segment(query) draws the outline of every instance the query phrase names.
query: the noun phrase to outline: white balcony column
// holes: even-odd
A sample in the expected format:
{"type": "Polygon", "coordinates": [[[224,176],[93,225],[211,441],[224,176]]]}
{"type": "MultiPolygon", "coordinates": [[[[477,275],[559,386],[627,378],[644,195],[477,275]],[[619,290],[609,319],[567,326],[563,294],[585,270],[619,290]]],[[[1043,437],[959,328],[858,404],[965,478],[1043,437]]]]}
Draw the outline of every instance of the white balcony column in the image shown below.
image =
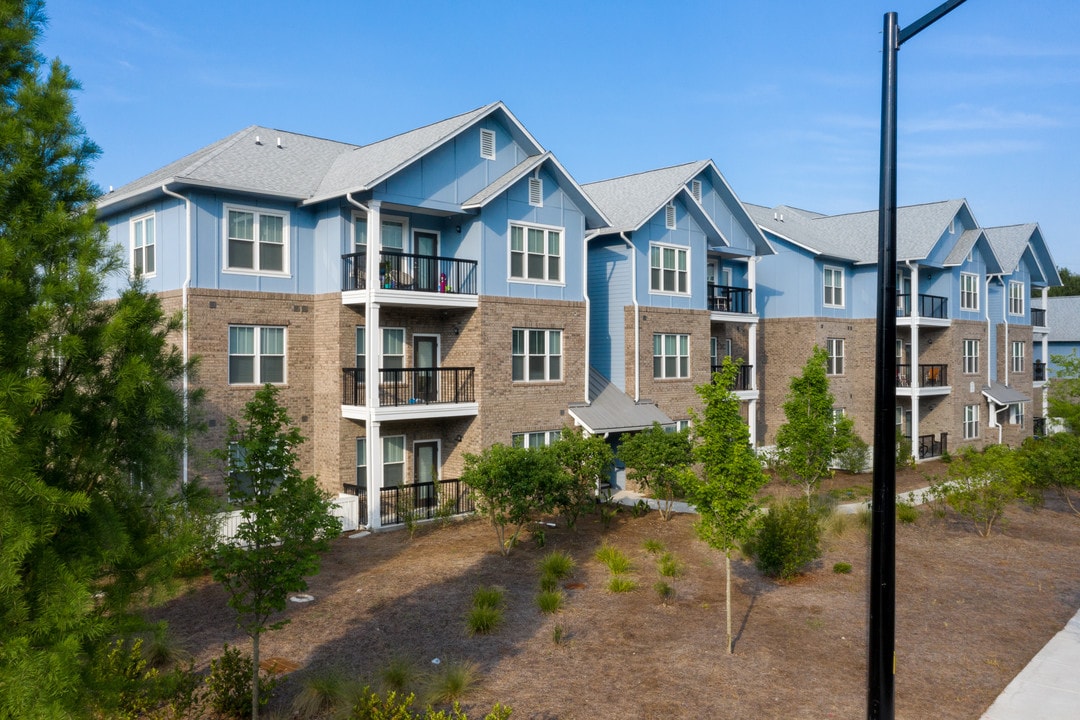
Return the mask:
{"type": "Polygon", "coordinates": [[[380,312],[379,304],[372,299],[379,282],[379,263],[381,244],[381,201],[373,200],[368,203],[369,212],[367,218],[366,298],[365,307],[365,404],[369,411],[378,407],[382,341],[379,316],[380,312]]]}
{"type": "MultiPolygon", "coordinates": [[[[1048,314],[1048,297],[1049,288],[1045,287],[1041,289],[1042,301],[1042,307],[1044,311],[1044,331],[1041,336],[1041,357],[1044,364],[1044,382],[1048,381],[1049,369],[1048,340],[1048,332],[1051,321],[1048,314]]],[[[1048,391],[1044,383],[1042,398],[1042,417],[1047,419],[1049,414],[1048,399],[1048,391]]]]}
{"type": "Polygon", "coordinates": [[[368,512],[367,525],[370,530],[378,530],[381,526],[381,510],[379,505],[382,482],[382,471],[383,459],[381,429],[381,423],[376,421],[369,421],[366,425],[367,485],[367,508],[368,512]]]}
{"type": "Polygon", "coordinates": [[[757,279],[756,266],[761,257],[755,256],[748,261],[748,287],[751,294],[750,307],[749,309],[752,314],[757,314],[757,293],[756,289],[757,279]]]}
{"type": "Polygon", "coordinates": [[[758,400],[752,399],[748,401],[748,414],[749,442],[752,448],[757,448],[757,410],[758,400]]]}

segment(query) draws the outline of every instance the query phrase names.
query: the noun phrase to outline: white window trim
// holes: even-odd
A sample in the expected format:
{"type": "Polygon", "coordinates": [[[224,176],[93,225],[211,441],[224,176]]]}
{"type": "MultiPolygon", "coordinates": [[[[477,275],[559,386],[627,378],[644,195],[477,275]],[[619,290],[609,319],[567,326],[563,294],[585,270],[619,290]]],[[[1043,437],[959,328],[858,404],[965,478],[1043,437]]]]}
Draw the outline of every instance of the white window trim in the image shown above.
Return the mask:
{"type": "Polygon", "coordinates": [[[151,278],[157,276],[158,257],[156,245],[157,226],[156,213],[151,212],[132,218],[129,223],[129,275],[135,278],[135,256],[139,249],[135,245],[135,227],[139,224],[143,224],[144,239],[143,270],[140,277],[151,278]],[[149,245],[153,246],[154,270],[150,272],[145,271],[145,248],[149,245]],[[147,220],[153,220],[153,237],[151,242],[146,242],[147,235],[145,231],[145,224],[147,220]]]}
{"type": "Polygon", "coordinates": [[[1023,428],[1025,423],[1024,403],[1020,402],[1009,405],[1009,423],[1013,425],[1018,425],[1023,428]]]}
{"type": "Polygon", "coordinates": [[[692,287],[690,272],[692,266],[691,257],[691,249],[685,246],[654,242],[649,245],[649,291],[653,294],[685,297],[691,295],[692,287]],[[675,290],[662,289],[664,268],[663,263],[663,252],[666,248],[676,251],[675,278],[675,290]],[[652,253],[652,248],[660,248],[660,256],[661,288],[654,287],[652,277],[653,272],[652,253]],[[679,253],[683,253],[686,257],[685,270],[679,271],[678,262],[679,253]],[[678,291],[679,277],[680,273],[685,276],[686,291],[678,291]]]}
{"type": "Polygon", "coordinates": [[[566,287],[566,256],[567,252],[566,231],[564,227],[517,221],[510,221],[507,226],[506,242],[507,252],[507,277],[509,282],[566,287]],[[512,276],[512,228],[516,226],[522,228],[524,233],[524,261],[523,270],[527,271],[528,247],[528,229],[535,229],[544,231],[544,262],[545,276],[547,275],[548,261],[551,257],[548,253],[548,240],[547,233],[556,231],[559,235],[560,248],[559,263],[559,280],[539,279],[512,276]]]}
{"type": "Polygon", "coordinates": [[[368,476],[367,463],[367,453],[366,448],[367,440],[366,436],[356,437],[356,470],[353,477],[360,490],[366,489],[368,476]],[[364,481],[362,485],[359,481],[358,474],[361,467],[364,468],[364,481]]]}
{"type": "Polygon", "coordinates": [[[653,333],[653,355],[654,361],[653,380],[685,380],[690,378],[692,370],[690,366],[690,333],[653,333]],[[686,338],[687,351],[685,356],[687,360],[686,374],[682,374],[682,365],[680,361],[684,356],[678,352],[681,338],[686,338]],[[676,337],[676,355],[666,355],[666,341],[667,337],[676,337]],[[676,375],[666,375],[666,360],[673,356],[676,360],[676,375]],[[661,354],[657,355],[655,346],[657,337],[661,338],[661,354]],[[660,365],[661,371],[659,375],[656,373],[655,360],[658,356],[661,360],[660,365]]]}
{"type": "Polygon", "coordinates": [[[490,129],[480,128],[480,141],[479,150],[481,158],[487,160],[495,160],[497,152],[497,137],[495,131],[490,129]],[[486,146],[491,150],[485,151],[486,146]]]}
{"type": "Polygon", "coordinates": [[[513,327],[512,331],[511,352],[511,382],[516,383],[560,383],[565,382],[566,371],[564,336],[563,329],[557,328],[533,328],[513,327]],[[544,359],[544,378],[530,379],[529,374],[529,359],[535,357],[541,357],[541,354],[529,353],[529,332],[544,332],[544,351],[542,355],[544,359]],[[524,333],[523,352],[520,356],[523,360],[522,377],[518,379],[513,378],[513,359],[518,356],[513,352],[513,334],[517,332],[524,333]],[[552,333],[559,333],[559,355],[553,355],[550,351],[552,333]],[[551,360],[554,356],[559,358],[559,378],[551,378],[551,360]]]}
{"type": "Polygon", "coordinates": [[[966,338],[962,340],[962,369],[964,374],[978,374],[979,372],[981,349],[981,343],[979,339],[970,339],[966,338]],[[970,354],[968,352],[969,347],[975,351],[970,354]],[[974,368],[969,370],[969,361],[974,368]]]}
{"type": "Polygon", "coordinates": [[[1012,373],[1023,373],[1025,366],[1025,343],[1022,341],[1013,341],[1010,353],[1010,365],[1012,373]]]}
{"type": "Polygon", "coordinates": [[[974,405],[964,405],[963,439],[967,440],[979,438],[980,408],[978,404],[974,405]],[[969,427],[971,432],[969,433],[969,427]]]}
{"type": "Polygon", "coordinates": [[[844,269],[837,266],[825,265],[823,268],[823,294],[822,298],[824,307],[835,308],[844,308],[846,301],[846,281],[844,269]],[[830,273],[834,279],[839,277],[839,286],[833,285],[828,285],[827,282],[830,273]],[[830,302],[826,300],[826,289],[833,288],[833,294],[834,300],[830,302]],[[835,303],[835,297],[838,289],[840,296],[840,303],[835,303]]]}
{"type": "Polygon", "coordinates": [[[1009,299],[1008,306],[1010,315],[1019,316],[1023,316],[1025,311],[1024,288],[1024,283],[1016,281],[1009,281],[1009,299]]]}
{"type": "Polygon", "coordinates": [[[845,365],[846,344],[844,338],[827,338],[827,351],[828,355],[827,366],[827,375],[832,376],[840,376],[844,375],[845,365]],[[833,354],[834,347],[840,350],[839,354],[833,354]],[[835,365],[839,365],[838,371],[835,365]]]}
{"type": "Polygon", "coordinates": [[[291,277],[291,216],[290,211],[223,203],[222,222],[222,272],[230,274],[278,277],[291,277]],[[253,213],[256,219],[253,231],[253,263],[257,266],[253,268],[230,267],[229,262],[229,211],[253,213]],[[283,221],[282,233],[283,247],[282,270],[259,270],[259,224],[258,217],[263,215],[281,217],[283,221]]]}
{"type": "Polygon", "coordinates": [[[538,447],[545,447],[549,446],[558,440],[561,436],[561,430],[554,430],[529,431],[513,432],[511,435],[511,447],[526,448],[530,449],[538,447]],[[531,445],[530,440],[534,438],[541,441],[538,445],[531,445]]]}
{"type": "Polygon", "coordinates": [[[978,275],[973,273],[962,273],[960,275],[960,311],[979,312],[981,302],[978,275]],[[970,307],[964,305],[965,295],[973,295],[974,299],[974,306],[970,307]],[[966,292],[964,285],[966,279],[969,279],[974,289],[973,292],[966,292]]]}
{"type": "Polygon", "coordinates": [[[382,334],[381,341],[382,355],[379,360],[379,366],[376,370],[381,373],[381,370],[386,367],[385,362],[386,357],[401,357],[402,364],[400,368],[389,368],[395,370],[408,368],[407,361],[407,352],[409,344],[409,338],[405,327],[383,327],[380,329],[382,334]],[[387,332],[400,331],[402,339],[402,351],[400,355],[395,354],[391,355],[386,352],[387,343],[386,338],[387,332]]]}
{"type": "Polygon", "coordinates": [[[398,435],[388,435],[382,436],[383,450],[382,466],[380,469],[380,488],[405,486],[408,482],[408,477],[406,473],[406,466],[407,454],[405,451],[407,446],[406,441],[406,437],[403,433],[398,435]],[[387,440],[391,440],[401,438],[402,456],[402,460],[391,462],[387,460],[386,446],[387,440]],[[386,475],[385,470],[388,465],[400,465],[401,469],[401,485],[385,485],[385,479],[386,475]]]}
{"type": "Polygon", "coordinates": [[[249,383],[245,382],[233,382],[229,376],[228,360],[233,356],[229,347],[229,336],[226,337],[226,356],[227,362],[226,371],[227,385],[235,387],[256,387],[267,383],[261,379],[261,365],[260,360],[263,356],[261,345],[262,336],[261,329],[281,329],[283,349],[282,356],[282,381],[270,383],[279,386],[288,385],[288,353],[289,343],[287,326],[273,325],[230,324],[227,328],[252,328],[254,332],[254,353],[250,356],[254,358],[253,369],[253,381],[249,383]]]}

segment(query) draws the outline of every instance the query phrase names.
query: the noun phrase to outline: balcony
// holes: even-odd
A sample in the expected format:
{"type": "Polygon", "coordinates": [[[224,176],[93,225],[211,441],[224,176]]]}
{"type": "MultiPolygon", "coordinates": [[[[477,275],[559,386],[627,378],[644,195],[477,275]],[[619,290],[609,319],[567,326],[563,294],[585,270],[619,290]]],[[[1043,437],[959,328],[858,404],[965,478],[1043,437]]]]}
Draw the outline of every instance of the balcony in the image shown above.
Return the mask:
{"type": "MultiPolygon", "coordinates": [[[[736,392],[753,390],[753,366],[749,365],[741,365],[735,378],[734,386],[731,389],[736,392]]],[[[721,371],[723,365],[715,364],[711,364],[711,372],[714,374],[721,371]]]]}
{"type": "Polygon", "coordinates": [[[750,315],[754,314],[754,309],[752,301],[752,293],[751,289],[707,283],[708,301],[709,311],[750,315]]]}
{"type": "Polygon", "coordinates": [[[1035,361],[1032,363],[1033,373],[1033,382],[1045,382],[1047,378],[1046,375],[1046,362],[1035,361]]]}
{"type": "MultiPolygon", "coordinates": [[[[474,511],[474,502],[467,486],[463,485],[460,480],[454,479],[437,482],[416,483],[380,488],[379,493],[379,507],[380,525],[385,526],[403,524],[408,513],[415,520],[433,519],[438,514],[444,516],[470,513],[474,511]]],[[[359,483],[344,483],[343,492],[359,497],[359,515],[361,524],[368,524],[367,487],[359,483]]]]}
{"type": "MultiPolygon", "coordinates": [[[[941,433],[940,436],[928,435],[919,435],[917,444],[913,442],[913,452],[917,454],[917,459],[922,460],[943,456],[947,451],[947,433],[941,433]]],[[[907,439],[911,440],[910,435],[907,439]]]]}
{"type": "Polygon", "coordinates": [[[367,252],[342,254],[342,289],[344,302],[363,302],[355,295],[357,291],[372,290],[382,302],[438,307],[454,306],[475,307],[478,290],[477,261],[388,251],[381,251],[377,281],[373,286],[367,279],[367,252]]]}
{"type": "Polygon", "coordinates": [[[366,370],[362,368],[343,368],[342,397],[343,416],[354,419],[392,419],[418,417],[448,417],[477,414],[477,407],[474,386],[474,367],[440,367],[436,368],[384,368],[379,370],[378,405],[374,408],[366,408],[366,370]]]}
{"type": "MultiPolygon", "coordinates": [[[[948,364],[919,364],[916,369],[917,386],[919,395],[934,395],[947,394],[950,390],[947,372],[948,364]]],[[[896,385],[899,395],[908,396],[912,394],[913,384],[912,370],[909,364],[897,364],[896,385]]]]}
{"type": "Polygon", "coordinates": [[[934,295],[920,294],[915,298],[910,294],[899,294],[897,298],[897,317],[907,319],[902,324],[911,324],[913,315],[913,310],[917,310],[918,323],[924,323],[929,320],[932,325],[948,324],[948,298],[934,295]]]}
{"type": "Polygon", "coordinates": [[[1030,310],[1032,326],[1036,328],[1046,328],[1046,309],[1032,307],[1030,310]]]}

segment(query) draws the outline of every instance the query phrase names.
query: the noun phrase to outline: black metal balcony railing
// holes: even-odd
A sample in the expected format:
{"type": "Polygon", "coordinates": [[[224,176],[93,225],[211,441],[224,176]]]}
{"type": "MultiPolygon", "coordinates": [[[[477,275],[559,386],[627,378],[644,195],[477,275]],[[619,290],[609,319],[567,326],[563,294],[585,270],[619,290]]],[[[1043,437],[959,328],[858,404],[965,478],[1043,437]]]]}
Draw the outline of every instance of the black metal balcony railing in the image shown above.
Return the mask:
{"type": "MultiPolygon", "coordinates": [[[[919,387],[948,387],[947,364],[921,364],[917,366],[919,387]]],[[[909,365],[897,365],[896,387],[911,387],[912,383],[911,369],[909,365]]]]}
{"type": "MultiPolygon", "coordinates": [[[[733,391],[747,391],[753,389],[753,366],[749,365],[741,365],[735,379],[733,391]]],[[[723,365],[713,364],[710,372],[715,373],[721,371],[723,365]]]]}
{"type": "MultiPolygon", "coordinates": [[[[918,294],[918,313],[920,317],[939,319],[948,319],[948,298],[941,296],[918,294]]],[[[897,298],[897,317],[910,317],[912,313],[912,296],[908,294],[899,294],[897,298]]]]}
{"type": "Polygon", "coordinates": [[[1037,327],[1047,327],[1046,322],[1046,310],[1041,308],[1035,308],[1030,308],[1032,326],[1037,327]]]}
{"type": "Polygon", "coordinates": [[[1046,418],[1044,417],[1035,416],[1033,419],[1033,435],[1036,437],[1045,437],[1046,433],[1046,418]]]}
{"type": "MultiPolygon", "coordinates": [[[[381,289],[408,290],[435,293],[477,294],[477,261],[386,251],[381,251],[380,256],[378,284],[374,286],[381,289]]],[[[361,290],[368,288],[366,268],[367,251],[342,255],[342,291],[361,290]]]]}
{"type": "Polygon", "coordinates": [[[707,283],[709,310],[735,313],[750,314],[754,312],[752,301],[752,293],[751,289],[707,283]]]}
{"type": "Polygon", "coordinates": [[[943,455],[947,452],[947,433],[942,433],[937,438],[933,435],[920,435],[917,442],[913,448],[917,452],[920,459],[939,457],[943,455]]]}
{"type": "MultiPolygon", "coordinates": [[[[418,520],[434,518],[440,512],[446,515],[460,515],[475,511],[474,502],[466,485],[456,478],[435,483],[429,482],[381,488],[379,492],[380,506],[380,523],[385,526],[404,523],[405,513],[411,513],[413,518],[418,520]]],[[[366,524],[368,516],[367,489],[363,479],[359,478],[357,483],[344,483],[343,492],[359,497],[359,516],[361,524],[366,524]]]]}
{"type": "MultiPolygon", "coordinates": [[[[440,367],[436,368],[420,368],[380,369],[379,406],[392,407],[417,404],[439,404],[475,402],[474,383],[474,367],[440,367]]],[[[364,368],[343,368],[343,405],[362,406],[366,404],[366,373],[364,368]]]]}
{"type": "Polygon", "coordinates": [[[1033,373],[1033,382],[1039,382],[1046,381],[1046,362],[1035,361],[1032,363],[1033,373]]]}

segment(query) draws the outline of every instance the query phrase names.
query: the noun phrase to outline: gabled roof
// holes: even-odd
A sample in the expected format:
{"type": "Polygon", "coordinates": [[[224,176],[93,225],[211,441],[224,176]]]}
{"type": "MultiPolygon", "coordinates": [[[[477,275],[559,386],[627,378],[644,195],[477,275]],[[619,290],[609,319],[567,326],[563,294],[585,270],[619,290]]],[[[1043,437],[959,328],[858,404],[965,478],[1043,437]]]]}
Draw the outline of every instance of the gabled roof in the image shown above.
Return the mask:
{"type": "MultiPolygon", "coordinates": [[[[969,229],[962,232],[944,262],[944,266],[957,266],[963,264],[980,239],[985,239],[986,237],[983,231],[979,229],[969,229]]],[[[993,250],[992,244],[990,249],[993,250]]]]}
{"type": "Polygon", "coordinates": [[[1080,342],[1080,296],[1060,296],[1047,298],[1047,314],[1048,339],[1052,342],[1080,342]]]}
{"type": "Polygon", "coordinates": [[[669,425],[674,422],[654,404],[644,402],[638,403],[616,387],[595,368],[590,367],[589,382],[589,404],[572,404],[569,408],[570,415],[585,429],[591,434],[602,435],[613,432],[624,432],[647,429],[657,422],[663,425],[669,425]]]}
{"type": "Polygon", "coordinates": [[[1026,252],[1030,252],[1038,273],[1033,274],[1032,281],[1051,286],[1057,286],[1062,284],[1047,247],[1040,228],[1036,222],[1016,225],[984,229],[995,252],[1001,260],[1004,272],[1011,273],[1017,270],[1026,252]]]}
{"type": "MultiPolygon", "coordinates": [[[[610,220],[612,232],[632,232],[639,229],[680,193],[686,191],[686,183],[705,167],[706,161],[691,163],[586,184],[581,186],[610,220]]],[[[718,228],[708,219],[708,227],[722,237],[718,228]]],[[[695,202],[691,196],[688,206],[695,202]]]]}

